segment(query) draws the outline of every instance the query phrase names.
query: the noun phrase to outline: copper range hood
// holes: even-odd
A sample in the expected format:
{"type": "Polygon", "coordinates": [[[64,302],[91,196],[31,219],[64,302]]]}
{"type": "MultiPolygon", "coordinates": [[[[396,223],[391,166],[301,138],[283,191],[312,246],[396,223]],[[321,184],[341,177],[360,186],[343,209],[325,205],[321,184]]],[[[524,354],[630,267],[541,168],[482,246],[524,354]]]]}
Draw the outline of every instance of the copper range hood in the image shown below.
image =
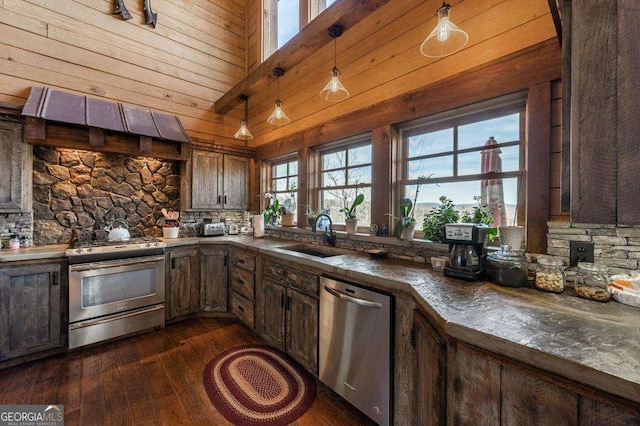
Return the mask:
{"type": "Polygon", "coordinates": [[[34,86],[24,107],[22,113],[26,118],[26,141],[34,145],[83,150],[138,156],[144,156],[170,160],[186,161],[190,158],[191,140],[177,116],[132,106],[46,88],[34,86]]]}

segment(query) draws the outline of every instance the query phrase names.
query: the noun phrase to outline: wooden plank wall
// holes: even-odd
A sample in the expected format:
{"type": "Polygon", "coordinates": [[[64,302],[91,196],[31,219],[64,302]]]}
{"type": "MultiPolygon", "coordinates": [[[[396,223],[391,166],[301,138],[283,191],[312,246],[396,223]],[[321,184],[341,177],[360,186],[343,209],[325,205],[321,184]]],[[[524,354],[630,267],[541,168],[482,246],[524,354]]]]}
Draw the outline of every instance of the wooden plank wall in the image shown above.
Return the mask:
{"type": "Polygon", "coordinates": [[[426,58],[419,51],[420,44],[436,24],[434,13],[441,4],[440,0],[393,0],[352,28],[347,28],[342,36],[337,39],[337,64],[341,71],[343,82],[353,96],[343,102],[333,103],[322,100],[318,94],[329,78],[333,62],[334,47],[331,43],[285,74],[280,80],[280,98],[292,123],[277,128],[266,123],[275,99],[274,83],[250,99],[249,127],[256,138],[250,144],[256,146],[279,140],[402,94],[407,93],[545,41],[557,38],[547,0],[498,0],[490,2],[479,0],[451,1],[451,20],[469,33],[469,43],[462,51],[441,59],[426,58]]]}
{"type": "Polygon", "coordinates": [[[237,143],[231,137],[237,128],[242,112],[239,108],[224,116],[213,113],[213,102],[245,76],[247,67],[246,0],[153,0],[152,7],[159,15],[156,29],[144,23],[142,0],[127,0],[126,6],[134,17],[126,22],[112,14],[113,0],[0,0],[0,102],[24,103],[33,85],[45,85],[72,92],[140,106],[178,115],[190,135],[207,140],[237,143]]]}
{"type": "Polygon", "coordinates": [[[562,164],[562,84],[561,80],[556,80],[551,83],[551,122],[550,145],[550,158],[549,213],[549,220],[556,221],[569,221],[570,217],[569,212],[561,212],[561,186],[562,164]]]}

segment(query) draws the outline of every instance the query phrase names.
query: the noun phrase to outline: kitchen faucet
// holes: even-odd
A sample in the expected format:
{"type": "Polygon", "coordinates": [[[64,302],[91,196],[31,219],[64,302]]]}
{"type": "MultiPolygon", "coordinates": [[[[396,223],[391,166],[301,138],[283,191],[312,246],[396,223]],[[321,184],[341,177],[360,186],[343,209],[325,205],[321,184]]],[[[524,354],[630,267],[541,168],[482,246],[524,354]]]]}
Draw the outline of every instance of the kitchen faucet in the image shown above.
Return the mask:
{"type": "Polygon", "coordinates": [[[332,221],[331,217],[327,214],[326,213],[322,213],[317,216],[316,221],[316,227],[321,217],[326,217],[329,221],[329,225],[328,230],[325,230],[325,240],[329,246],[335,246],[336,244],[336,238],[335,233],[332,228],[332,221]]]}

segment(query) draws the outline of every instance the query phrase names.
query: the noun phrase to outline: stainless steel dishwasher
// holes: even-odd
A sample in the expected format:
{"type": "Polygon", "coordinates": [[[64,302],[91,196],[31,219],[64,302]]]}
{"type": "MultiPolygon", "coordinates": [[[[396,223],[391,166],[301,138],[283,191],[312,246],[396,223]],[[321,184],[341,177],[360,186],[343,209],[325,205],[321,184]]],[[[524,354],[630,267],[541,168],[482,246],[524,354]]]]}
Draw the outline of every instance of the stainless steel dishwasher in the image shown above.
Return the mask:
{"type": "Polygon", "coordinates": [[[392,349],[391,340],[392,314],[392,298],[387,295],[325,277],[321,277],[320,311],[319,372],[320,380],[380,425],[389,425],[391,421],[391,406],[392,349]]]}

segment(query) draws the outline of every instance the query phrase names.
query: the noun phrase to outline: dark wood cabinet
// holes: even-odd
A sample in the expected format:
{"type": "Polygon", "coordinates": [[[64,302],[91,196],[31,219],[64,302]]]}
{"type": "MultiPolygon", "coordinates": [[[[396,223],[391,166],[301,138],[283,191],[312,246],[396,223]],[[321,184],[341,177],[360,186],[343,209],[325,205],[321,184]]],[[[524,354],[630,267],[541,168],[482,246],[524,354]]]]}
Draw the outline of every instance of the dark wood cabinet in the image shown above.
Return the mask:
{"type": "Polygon", "coordinates": [[[230,255],[230,290],[231,310],[244,324],[253,329],[255,328],[255,280],[256,258],[254,255],[238,250],[231,250],[230,255]]]}
{"type": "Polygon", "coordinates": [[[32,210],[32,147],[23,141],[23,124],[5,121],[0,121],[0,212],[7,213],[27,212],[32,210]]]}
{"type": "Polygon", "coordinates": [[[414,310],[413,319],[414,323],[412,333],[412,344],[415,350],[414,365],[414,382],[415,386],[413,407],[415,406],[413,424],[420,425],[444,425],[446,418],[446,361],[447,347],[445,342],[420,311],[414,310]]]}
{"type": "Polygon", "coordinates": [[[262,285],[262,306],[260,310],[263,315],[260,328],[261,335],[273,345],[288,353],[293,358],[313,373],[317,373],[318,359],[319,310],[318,293],[318,276],[309,272],[285,267],[279,264],[266,261],[263,266],[262,285]]]}
{"type": "Polygon", "coordinates": [[[544,372],[532,367],[515,362],[462,343],[458,343],[449,347],[448,358],[448,424],[501,425],[526,424],[555,425],[640,425],[640,407],[578,384],[544,372]]]}
{"type": "Polygon", "coordinates": [[[228,250],[224,248],[201,246],[200,253],[200,311],[207,312],[227,312],[228,304],[228,250]]]}
{"type": "Polygon", "coordinates": [[[246,210],[248,206],[248,193],[249,159],[245,157],[231,155],[195,149],[192,153],[191,172],[191,209],[198,210],[226,209],[233,210],[246,210]]]}
{"type": "Polygon", "coordinates": [[[168,249],[166,253],[166,267],[165,282],[166,306],[166,320],[170,321],[190,314],[197,313],[199,309],[199,259],[197,247],[181,247],[168,249]]]}
{"type": "Polygon", "coordinates": [[[40,262],[28,263],[22,262],[17,266],[5,266],[0,269],[0,361],[4,361],[14,358],[57,349],[63,349],[65,345],[65,335],[62,331],[64,308],[66,304],[66,267],[61,263],[44,263],[40,262]]]}
{"type": "Polygon", "coordinates": [[[285,311],[285,298],[286,288],[282,285],[270,279],[263,279],[262,283],[263,295],[263,317],[261,335],[274,346],[283,351],[286,351],[285,332],[285,322],[286,318],[285,311]]]}

